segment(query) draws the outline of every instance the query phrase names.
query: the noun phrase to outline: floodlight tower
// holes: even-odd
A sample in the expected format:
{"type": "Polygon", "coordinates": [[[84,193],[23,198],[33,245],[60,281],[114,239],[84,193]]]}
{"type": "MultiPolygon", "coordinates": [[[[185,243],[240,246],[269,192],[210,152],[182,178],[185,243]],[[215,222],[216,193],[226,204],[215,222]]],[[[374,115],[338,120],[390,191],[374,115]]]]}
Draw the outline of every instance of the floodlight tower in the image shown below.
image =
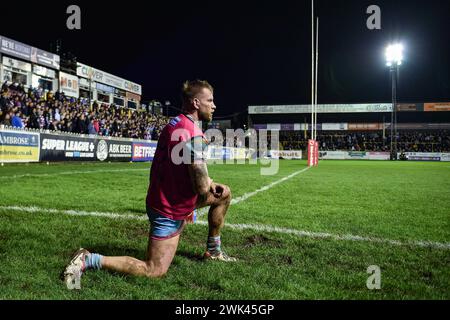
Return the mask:
{"type": "Polygon", "coordinates": [[[398,79],[399,67],[402,63],[403,59],[403,44],[392,44],[387,47],[385,54],[386,60],[386,64],[390,69],[391,78],[392,96],[392,102],[391,125],[391,144],[390,148],[391,156],[391,160],[397,160],[397,83],[398,79]]]}

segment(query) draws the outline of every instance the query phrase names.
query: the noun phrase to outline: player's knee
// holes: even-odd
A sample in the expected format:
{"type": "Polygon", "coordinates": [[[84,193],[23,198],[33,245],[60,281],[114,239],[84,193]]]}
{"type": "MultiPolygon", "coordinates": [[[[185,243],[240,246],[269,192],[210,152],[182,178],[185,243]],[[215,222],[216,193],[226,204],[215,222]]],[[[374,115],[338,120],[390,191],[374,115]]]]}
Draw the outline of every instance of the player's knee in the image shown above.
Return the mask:
{"type": "Polygon", "coordinates": [[[162,277],[167,274],[168,268],[164,268],[163,266],[157,266],[151,263],[147,263],[146,269],[145,276],[149,278],[158,278],[162,277]]]}
{"type": "Polygon", "coordinates": [[[160,278],[166,275],[167,271],[168,270],[164,270],[160,269],[161,270],[155,270],[155,272],[153,276],[155,278],[160,278]]]}
{"type": "Polygon", "coordinates": [[[148,269],[146,276],[149,278],[160,278],[166,275],[167,271],[167,269],[159,268],[155,268],[153,269],[148,269]]]}
{"type": "Polygon", "coordinates": [[[231,189],[227,186],[225,184],[224,189],[224,191],[223,200],[228,203],[230,203],[232,198],[232,196],[231,189]]]}

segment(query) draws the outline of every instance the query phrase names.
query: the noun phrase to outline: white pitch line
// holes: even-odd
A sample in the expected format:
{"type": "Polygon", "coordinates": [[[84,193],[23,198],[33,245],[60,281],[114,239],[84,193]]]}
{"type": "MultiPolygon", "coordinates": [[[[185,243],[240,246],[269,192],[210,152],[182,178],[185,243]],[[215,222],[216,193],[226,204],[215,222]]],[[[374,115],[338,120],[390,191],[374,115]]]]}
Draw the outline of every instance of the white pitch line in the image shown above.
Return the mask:
{"type": "MultiPolygon", "coordinates": [[[[386,238],[369,237],[347,234],[342,235],[318,232],[314,232],[276,227],[268,225],[237,224],[226,224],[227,227],[238,230],[253,230],[257,231],[278,233],[287,234],[291,234],[300,237],[304,237],[316,239],[331,239],[341,241],[354,241],[376,243],[381,243],[400,246],[429,247],[439,249],[450,250],[450,243],[444,243],[429,241],[407,241],[403,242],[399,240],[386,239],[386,238]]],[[[207,222],[202,223],[207,225],[207,222]]]]}
{"type": "Polygon", "coordinates": [[[10,206],[0,206],[0,210],[6,210],[23,212],[34,213],[49,213],[53,214],[60,213],[68,215],[77,216],[87,216],[100,217],[104,217],[112,219],[139,220],[148,220],[147,215],[126,214],[122,214],[107,212],[93,212],[72,210],[52,209],[48,209],[32,206],[33,207],[10,206]]]}
{"type": "Polygon", "coordinates": [[[242,196],[235,199],[232,199],[231,204],[232,205],[237,204],[244,201],[253,196],[261,192],[266,191],[278,184],[288,180],[308,170],[310,168],[308,167],[301,170],[293,173],[281,179],[271,183],[271,184],[264,186],[257,190],[243,195],[242,196]]]}
{"type": "MultiPolygon", "coordinates": [[[[246,193],[240,197],[236,198],[237,199],[232,199],[231,204],[232,205],[234,205],[244,201],[253,196],[261,192],[266,191],[278,184],[288,180],[308,170],[311,167],[308,167],[293,173],[281,179],[271,183],[271,184],[264,186],[252,192],[246,193]]],[[[198,217],[196,218],[199,218],[207,214],[209,210],[209,207],[205,207],[198,210],[198,217]]]]}
{"type": "Polygon", "coordinates": [[[140,171],[148,171],[148,173],[150,169],[117,169],[113,170],[113,169],[104,170],[100,169],[100,170],[80,171],[76,171],[58,172],[54,173],[32,174],[13,175],[5,176],[1,176],[0,179],[13,179],[29,177],[46,177],[50,176],[67,175],[90,174],[88,173],[108,173],[119,172],[140,171]]]}
{"type": "MultiPolygon", "coordinates": [[[[316,239],[329,239],[339,241],[368,242],[369,243],[379,243],[397,246],[407,246],[450,250],[450,243],[445,243],[430,241],[402,241],[383,238],[362,236],[347,234],[341,235],[328,233],[307,231],[277,227],[268,225],[246,224],[225,224],[227,228],[238,230],[251,230],[261,232],[265,232],[285,234],[289,234],[300,237],[316,239]]],[[[148,221],[147,215],[124,214],[105,212],[92,212],[71,210],[47,209],[36,207],[4,206],[0,206],[0,211],[14,211],[34,213],[49,213],[53,214],[60,213],[72,216],[86,216],[101,217],[111,219],[118,219],[144,221],[148,221]]],[[[208,225],[207,221],[197,221],[196,224],[204,225],[208,225]]]]}

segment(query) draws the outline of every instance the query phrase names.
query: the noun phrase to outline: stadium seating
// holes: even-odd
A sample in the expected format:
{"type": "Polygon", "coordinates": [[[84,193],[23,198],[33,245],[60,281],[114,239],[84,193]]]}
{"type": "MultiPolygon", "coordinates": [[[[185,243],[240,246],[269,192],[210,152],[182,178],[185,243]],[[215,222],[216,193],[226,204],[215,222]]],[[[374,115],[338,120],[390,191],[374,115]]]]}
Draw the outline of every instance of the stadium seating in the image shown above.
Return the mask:
{"type": "MultiPolygon", "coordinates": [[[[319,148],[322,150],[364,151],[387,152],[390,150],[390,132],[386,131],[384,139],[382,131],[370,132],[356,132],[334,131],[323,131],[318,133],[319,148]]],[[[448,130],[419,131],[407,130],[402,131],[398,131],[398,150],[406,152],[450,152],[450,136],[448,130]]],[[[307,143],[307,138],[304,137],[304,132],[282,131],[280,134],[280,143],[284,150],[305,150],[307,143]]]]}
{"type": "Polygon", "coordinates": [[[162,129],[168,123],[168,118],[161,116],[113,105],[99,104],[95,101],[90,107],[86,100],[66,97],[62,94],[49,92],[45,93],[37,89],[26,89],[19,85],[8,85],[4,83],[1,88],[0,101],[0,124],[7,126],[13,126],[13,117],[17,116],[21,118],[24,128],[67,132],[83,134],[90,134],[106,136],[152,140],[157,140],[162,129]]]}

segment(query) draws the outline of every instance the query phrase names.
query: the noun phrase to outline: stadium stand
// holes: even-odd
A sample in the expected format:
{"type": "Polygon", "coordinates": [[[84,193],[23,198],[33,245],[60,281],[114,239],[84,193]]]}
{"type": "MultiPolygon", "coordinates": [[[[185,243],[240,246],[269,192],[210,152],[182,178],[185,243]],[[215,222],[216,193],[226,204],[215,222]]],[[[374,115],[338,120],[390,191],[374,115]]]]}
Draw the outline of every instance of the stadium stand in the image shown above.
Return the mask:
{"type": "Polygon", "coordinates": [[[157,140],[162,129],[168,121],[167,117],[152,114],[114,105],[108,105],[96,102],[90,107],[86,99],[66,97],[63,93],[43,92],[42,90],[30,88],[26,90],[23,85],[12,84],[8,85],[5,81],[2,86],[0,97],[0,123],[6,126],[21,127],[17,124],[22,123],[24,128],[87,134],[116,137],[152,140],[157,140]]]}
{"type": "MultiPolygon", "coordinates": [[[[390,135],[388,132],[383,139],[383,132],[353,132],[351,133],[339,131],[327,131],[318,134],[319,146],[321,150],[327,150],[334,151],[338,150],[345,151],[365,151],[388,152],[390,147],[390,135]]],[[[437,130],[433,131],[398,131],[398,147],[400,151],[409,152],[450,152],[450,138],[448,130],[437,130]]],[[[307,143],[307,139],[305,139],[303,132],[294,132],[284,131],[280,133],[280,144],[284,150],[305,150],[307,143]]]]}
{"type": "MultiPolygon", "coordinates": [[[[390,152],[391,132],[390,128],[391,114],[389,107],[393,108],[388,104],[373,103],[367,104],[319,105],[317,138],[320,150],[329,151],[349,151],[390,152]]],[[[397,105],[397,140],[397,152],[408,152],[437,153],[450,152],[450,103],[403,103],[397,105]]],[[[307,142],[310,137],[310,126],[311,114],[308,105],[295,105],[291,106],[249,106],[249,122],[251,127],[257,130],[275,130],[279,132],[280,147],[284,150],[307,150],[307,142]]]]}

